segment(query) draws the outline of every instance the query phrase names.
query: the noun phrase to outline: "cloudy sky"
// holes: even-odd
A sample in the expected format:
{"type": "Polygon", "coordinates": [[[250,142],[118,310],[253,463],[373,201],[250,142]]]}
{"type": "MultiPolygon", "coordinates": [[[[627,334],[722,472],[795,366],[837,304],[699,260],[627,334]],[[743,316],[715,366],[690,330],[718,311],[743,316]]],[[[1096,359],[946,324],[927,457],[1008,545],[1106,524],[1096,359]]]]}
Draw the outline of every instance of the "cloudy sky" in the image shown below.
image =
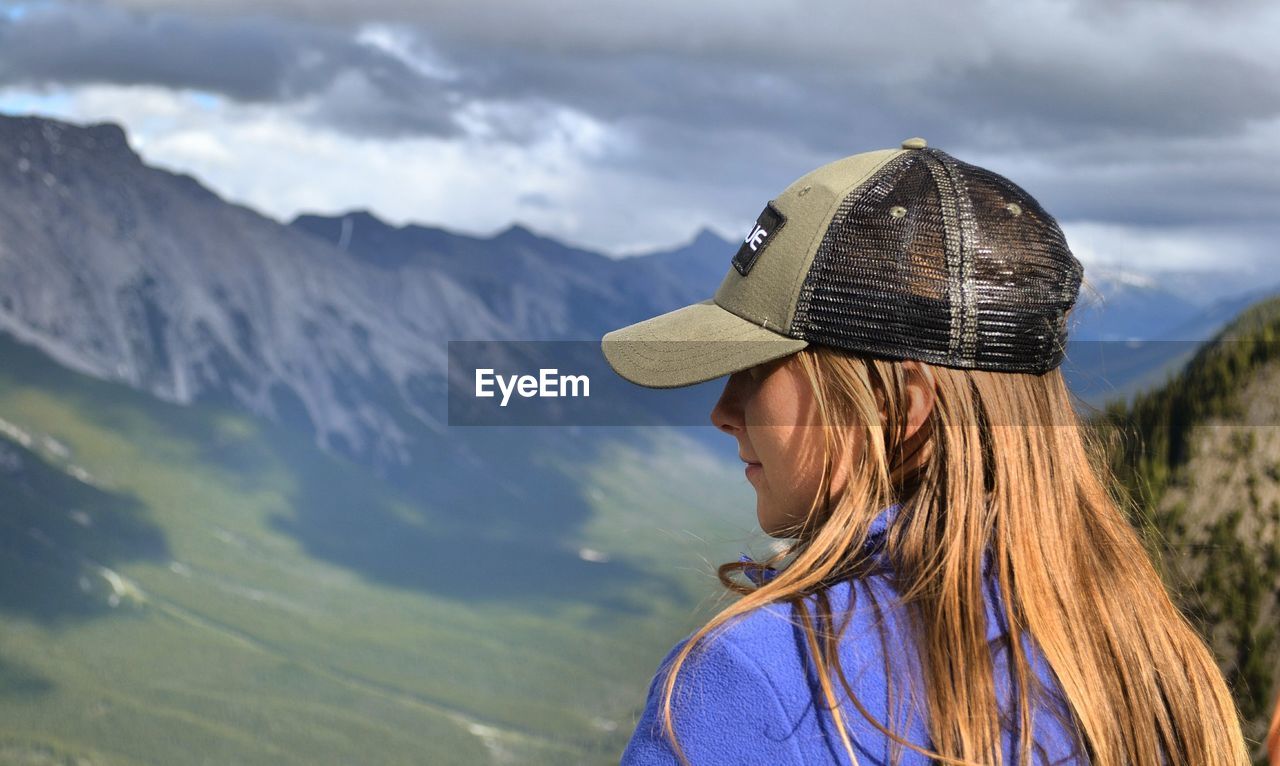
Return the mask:
{"type": "Polygon", "coordinates": [[[679,243],[706,225],[732,239],[744,235],[765,201],[807,170],[839,157],[920,137],[962,159],[1007,175],[1037,197],[1061,222],[1081,259],[1147,267],[1267,266],[1277,261],[1280,179],[1280,3],[1108,0],[876,3],[841,0],[650,0],[622,3],[599,0],[153,0],[0,2],[0,112],[49,115],[78,122],[117,120],[148,162],[194,174],[225,196],[285,221],[300,211],[334,213],[365,207],[393,223],[419,222],[484,235],[517,221],[572,243],[619,255],[679,243]]]}

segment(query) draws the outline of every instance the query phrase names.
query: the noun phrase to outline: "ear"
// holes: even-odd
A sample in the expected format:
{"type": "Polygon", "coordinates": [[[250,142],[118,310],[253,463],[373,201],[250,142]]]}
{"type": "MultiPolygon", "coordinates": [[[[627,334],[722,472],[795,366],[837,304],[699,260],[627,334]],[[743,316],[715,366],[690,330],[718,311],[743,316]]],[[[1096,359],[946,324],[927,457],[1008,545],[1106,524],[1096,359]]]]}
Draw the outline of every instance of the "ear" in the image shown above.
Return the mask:
{"type": "Polygon", "coordinates": [[[910,439],[914,436],[929,416],[936,402],[936,380],[929,365],[913,360],[907,360],[903,366],[907,374],[906,388],[907,408],[907,427],[906,438],[910,439]]]}

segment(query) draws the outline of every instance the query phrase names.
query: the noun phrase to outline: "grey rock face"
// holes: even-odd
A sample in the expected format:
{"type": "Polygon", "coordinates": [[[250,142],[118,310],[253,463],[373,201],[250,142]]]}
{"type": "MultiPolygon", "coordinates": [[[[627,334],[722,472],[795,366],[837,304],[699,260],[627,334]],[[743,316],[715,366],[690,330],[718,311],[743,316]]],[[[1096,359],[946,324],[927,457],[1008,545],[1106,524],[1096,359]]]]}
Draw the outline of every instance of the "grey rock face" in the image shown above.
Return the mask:
{"type": "Polygon", "coordinates": [[[717,284],[691,284],[658,259],[617,260],[545,239],[518,225],[488,240],[424,227],[392,227],[364,212],[329,218],[305,215],[289,226],[225,201],[192,178],[145,166],[117,125],[78,126],[40,118],[0,116],[0,328],[78,371],[128,384],[170,401],[186,403],[209,398],[230,401],[268,419],[290,422],[312,431],[318,444],[376,464],[404,464],[410,433],[443,429],[447,340],[591,339],[614,327],[709,296],[717,284]]]}

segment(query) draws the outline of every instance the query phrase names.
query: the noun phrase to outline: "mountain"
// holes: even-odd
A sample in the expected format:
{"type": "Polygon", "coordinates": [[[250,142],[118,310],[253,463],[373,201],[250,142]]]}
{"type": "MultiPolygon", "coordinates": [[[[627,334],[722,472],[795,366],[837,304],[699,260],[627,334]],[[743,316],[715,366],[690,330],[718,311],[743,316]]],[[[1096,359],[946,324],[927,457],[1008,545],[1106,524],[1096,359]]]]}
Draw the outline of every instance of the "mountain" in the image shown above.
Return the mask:
{"type": "Polygon", "coordinates": [[[1103,409],[1110,400],[1130,401],[1139,393],[1159,386],[1178,373],[1201,345],[1210,339],[1247,306],[1267,296],[1280,294],[1280,284],[1272,276],[1249,270],[1215,272],[1185,269],[1161,269],[1139,272],[1110,264],[1086,264],[1084,284],[1068,323],[1069,337],[1063,372],[1073,393],[1087,408],[1103,409]]]}
{"type": "MultiPolygon", "coordinates": [[[[0,330],[38,346],[72,369],[134,386],[170,402],[222,401],[305,432],[321,447],[366,463],[384,474],[412,474],[415,462],[437,456],[446,426],[447,340],[597,340],[605,331],[709,297],[723,279],[734,246],[704,228],[686,246],[620,260],[562,243],[516,224],[487,239],[419,225],[392,226],[365,210],[336,216],[302,215],[286,225],[223,200],[191,177],[148,167],[130,147],[122,129],[110,123],[83,127],[38,117],[0,117],[0,330]]],[[[1155,280],[1115,269],[1093,268],[1072,329],[1074,340],[1147,339],[1183,327],[1205,336],[1229,316],[1230,300],[1217,309],[1195,303],[1191,285],[1201,284],[1200,300],[1228,284],[1168,271],[1155,280]]],[[[1076,383],[1089,401],[1102,401],[1114,390],[1152,382],[1142,376],[1175,368],[1183,358],[1166,346],[1162,354],[1119,354],[1121,362],[1080,353],[1076,383]]]]}
{"type": "Polygon", "coordinates": [[[684,284],[704,286],[703,297],[710,297],[718,287],[728,271],[731,258],[736,253],[739,243],[731,243],[706,227],[697,232],[691,241],[673,249],[649,253],[644,256],[655,266],[668,273],[684,284]]]}
{"type": "Polygon", "coordinates": [[[40,118],[0,117],[0,329],[38,346],[72,369],[139,388],[170,402],[229,401],[261,417],[298,427],[323,447],[387,470],[407,467],[423,441],[443,429],[447,339],[522,340],[597,339],[604,331],[705,297],[716,285],[690,283],[648,258],[618,260],[558,243],[517,225],[487,240],[416,226],[393,228],[365,212],[331,219],[305,215],[286,227],[245,207],[228,203],[189,177],[145,166],[117,125],[78,126],[40,118]]]}
{"type": "Polygon", "coordinates": [[[1107,266],[1095,265],[1086,268],[1085,279],[1072,319],[1071,333],[1073,339],[1084,341],[1123,341],[1135,339],[1147,340],[1159,337],[1168,330],[1198,313],[1198,306],[1163,286],[1154,277],[1107,266]]]}
{"type": "Polygon", "coordinates": [[[620,260],[563,244],[516,223],[490,238],[479,238],[415,224],[394,227],[365,210],[335,216],[299,215],[288,226],[406,280],[425,272],[439,274],[466,289],[508,324],[506,335],[454,333],[450,339],[595,340],[610,329],[708,297],[718,285],[731,255],[727,244],[706,233],[678,250],[620,260]]]}
{"type": "Polygon", "coordinates": [[[1171,329],[1166,330],[1157,339],[1171,342],[1186,341],[1192,342],[1209,340],[1251,305],[1258,303],[1270,296],[1280,294],[1280,285],[1273,285],[1266,287],[1256,287],[1215,299],[1210,303],[1201,307],[1197,313],[1171,329]]]}
{"type": "Polygon", "coordinates": [[[1116,403],[1096,422],[1113,440],[1112,468],[1139,504],[1157,557],[1164,562],[1166,578],[1177,590],[1183,610],[1192,616],[1213,646],[1234,689],[1252,742],[1263,740],[1277,687],[1280,664],[1280,493],[1280,317],[1280,298],[1272,297],[1252,305],[1197,352],[1180,373],[1161,388],[1139,395],[1130,405],[1116,403]]]}
{"type": "Polygon", "coordinates": [[[1280,279],[1248,269],[1221,272],[1170,268],[1139,272],[1107,264],[1088,264],[1070,328],[1072,339],[1082,341],[1206,341],[1248,305],[1266,296],[1280,293],[1280,279]]]}

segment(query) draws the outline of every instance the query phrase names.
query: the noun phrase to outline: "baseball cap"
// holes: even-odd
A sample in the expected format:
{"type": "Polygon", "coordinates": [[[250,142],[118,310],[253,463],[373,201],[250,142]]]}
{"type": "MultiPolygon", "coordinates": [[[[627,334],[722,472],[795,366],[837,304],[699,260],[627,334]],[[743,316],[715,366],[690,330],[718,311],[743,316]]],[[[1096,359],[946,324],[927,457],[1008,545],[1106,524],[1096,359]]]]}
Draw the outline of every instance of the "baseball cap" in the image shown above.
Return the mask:
{"type": "Polygon", "coordinates": [[[1065,354],[1067,314],[1075,303],[1084,272],[1057,223],[1025,190],[999,174],[959,160],[917,137],[903,141],[900,148],[860,153],[826,164],[803,175],[767,203],[729,263],[725,277],[711,298],[604,334],[600,347],[610,366],[625,379],[649,388],[674,388],[700,383],[794,353],[813,343],[884,358],[913,359],[951,367],[1040,374],[1059,366],[1065,354]]]}

